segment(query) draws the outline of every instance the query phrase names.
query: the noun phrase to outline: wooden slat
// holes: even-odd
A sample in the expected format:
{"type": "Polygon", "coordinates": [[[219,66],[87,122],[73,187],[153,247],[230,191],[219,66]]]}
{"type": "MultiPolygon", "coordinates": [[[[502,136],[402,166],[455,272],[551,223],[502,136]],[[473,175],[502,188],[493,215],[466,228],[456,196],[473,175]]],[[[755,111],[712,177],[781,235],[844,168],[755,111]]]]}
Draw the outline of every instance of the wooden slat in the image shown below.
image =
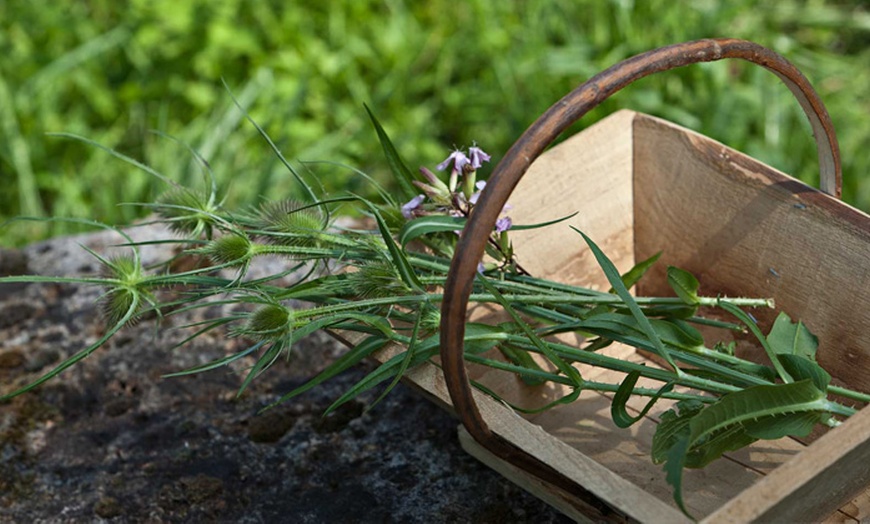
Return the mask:
{"type": "MultiPolygon", "coordinates": [[[[865,391],[870,390],[870,343],[866,337],[870,325],[870,217],[710,139],[650,117],[638,116],[635,122],[635,225],[636,255],[640,258],[664,249],[662,264],[639,289],[642,294],[669,293],[663,273],[665,265],[675,265],[696,273],[706,294],[774,296],[778,308],[805,322],[820,338],[819,360],[837,382],[865,391]]],[[[801,500],[821,517],[837,507],[837,497],[801,500]]],[[[774,311],[754,311],[762,326],[769,327],[774,311]]],[[[815,445],[800,453],[799,457],[815,456],[815,445]]],[[[861,506],[852,502],[842,509],[844,513],[861,506]]],[[[776,480],[783,466],[770,473],[776,480]]],[[[814,493],[808,484],[800,493],[814,493]]],[[[844,479],[844,490],[853,489],[844,479]]]]}
{"type": "Polygon", "coordinates": [[[538,223],[577,213],[571,220],[542,230],[513,231],[511,235],[519,260],[532,274],[544,278],[606,290],[610,287],[600,270],[589,270],[598,267],[582,238],[567,226],[572,225],[589,235],[608,255],[620,270],[628,270],[634,263],[633,205],[632,184],[632,123],[635,113],[628,111],[620,111],[553,148],[536,160],[517,187],[509,201],[513,208],[509,213],[517,224],[538,223]]]}
{"type": "MultiPolygon", "coordinates": [[[[703,294],[773,296],[778,308],[803,321],[820,339],[819,360],[838,382],[863,391],[870,391],[870,323],[870,222],[869,216],[731,149],[705,137],[651,117],[639,116],[635,123],[635,248],[639,259],[663,249],[662,259],[639,289],[643,295],[669,293],[664,274],[667,265],[675,265],[691,271],[700,279],[703,294]]],[[[757,309],[753,312],[763,326],[769,326],[777,312],[757,309]]]]}
{"type": "Polygon", "coordinates": [[[782,522],[815,521],[830,514],[830,509],[844,505],[870,483],[870,410],[866,409],[853,416],[835,431],[830,431],[792,459],[772,472],[738,497],[733,499],[704,522],[713,523],[770,522],[774,520],[782,522]]]}
{"type": "MultiPolygon", "coordinates": [[[[662,249],[663,260],[640,291],[645,294],[667,294],[663,271],[667,263],[684,267],[698,274],[707,293],[773,295],[781,306],[809,322],[822,338],[821,360],[839,382],[866,387],[869,349],[856,335],[869,332],[868,294],[853,291],[870,288],[870,226],[866,216],[763,166],[708,139],[655,119],[623,110],[561,144],[536,161],[512,197],[514,223],[541,222],[580,211],[570,222],[593,238],[622,270],[662,249]],[[843,289],[854,292],[852,302],[842,300],[843,289]],[[847,322],[859,327],[841,332],[847,322]],[[845,342],[847,350],[840,352],[836,342],[845,342]]],[[[852,522],[868,517],[870,491],[848,502],[842,499],[869,482],[860,469],[868,462],[868,410],[856,422],[830,432],[808,448],[790,439],[758,443],[698,471],[686,471],[683,495],[691,512],[712,522],[733,522],[745,518],[779,520],[797,507],[813,506],[816,517],[828,516],[825,522],[852,522]],[[839,497],[819,499],[833,489],[839,497]],[[830,513],[841,502],[847,502],[839,512],[830,513]]],[[[649,462],[649,450],[658,415],[672,403],[662,402],[642,421],[626,431],[615,427],[609,417],[609,396],[585,391],[578,401],[525,420],[487,396],[475,394],[481,411],[494,431],[541,459],[632,519],[648,522],[680,522],[686,518],[674,508],[662,468],[649,462]]],[[[579,237],[564,224],[544,231],[516,231],[513,236],[522,265],[540,277],[603,289],[609,286],[579,237]]],[[[588,509],[580,502],[491,455],[460,432],[465,449],[510,479],[579,521],[588,509]]],[[[527,388],[514,376],[476,367],[471,376],[524,406],[540,405],[566,393],[561,387],[527,388]]],[[[449,398],[438,368],[430,363],[411,371],[407,379],[431,400],[449,409],[449,398]]],[[[621,382],[619,373],[581,366],[585,379],[621,382]]],[[[615,345],[603,351],[632,360],[643,359],[630,348],[615,345]]],[[[627,408],[638,413],[645,399],[631,399],[627,408]]],[[[377,357],[382,361],[400,349],[389,348],[377,357]]],[[[772,317],[759,313],[763,323],[772,317]]]]}

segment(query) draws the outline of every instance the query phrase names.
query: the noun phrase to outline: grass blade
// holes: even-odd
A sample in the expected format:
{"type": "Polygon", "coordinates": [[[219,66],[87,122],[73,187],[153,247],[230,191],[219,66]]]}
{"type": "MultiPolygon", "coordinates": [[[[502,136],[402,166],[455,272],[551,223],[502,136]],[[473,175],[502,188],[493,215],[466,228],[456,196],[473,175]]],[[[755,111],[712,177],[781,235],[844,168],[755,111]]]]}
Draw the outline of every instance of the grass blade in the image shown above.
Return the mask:
{"type": "Polygon", "coordinates": [[[412,198],[419,193],[413,184],[414,176],[402,160],[389,137],[367,104],[364,106],[374,126],[385,155],[389,166],[394,176],[394,179],[398,184],[406,199],[412,198]]]}

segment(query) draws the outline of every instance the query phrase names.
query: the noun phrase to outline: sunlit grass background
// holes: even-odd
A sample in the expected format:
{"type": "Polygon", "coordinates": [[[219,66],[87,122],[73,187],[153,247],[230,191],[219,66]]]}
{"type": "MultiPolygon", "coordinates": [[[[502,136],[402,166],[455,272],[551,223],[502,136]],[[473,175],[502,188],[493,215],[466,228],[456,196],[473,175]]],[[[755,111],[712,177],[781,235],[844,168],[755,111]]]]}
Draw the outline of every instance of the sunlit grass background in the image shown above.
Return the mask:
{"type": "MultiPolygon", "coordinates": [[[[289,158],[299,161],[330,161],[358,168],[387,181],[387,170],[362,104],[369,103],[411,165],[434,165],[454,146],[478,142],[497,159],[534,118],[578,83],[619,60],[657,46],[704,37],[734,37],[754,40],[785,55],[808,75],[828,105],[839,134],[844,162],[844,200],[866,211],[870,204],[870,12],[859,2],[783,1],[707,1],[487,0],[414,2],[406,0],[261,1],[168,0],[20,2],[0,0],[0,219],[16,215],[89,217],[112,223],[127,223],[148,211],[117,203],[148,201],[162,189],[156,180],[90,146],[45,134],[60,131],[80,134],[134,157],[183,183],[201,183],[200,173],[183,147],[149,131],[158,130],[191,145],[207,158],[234,205],[291,195],[295,190],[289,176],[232,104],[222,78],[289,158]]],[[[699,131],[816,185],[817,159],[809,129],[796,102],[774,76],[758,68],[734,61],[696,66],[647,79],[621,93],[581,122],[582,128],[620,108],[631,108],[663,117],[699,131]]],[[[366,182],[348,170],[323,163],[307,165],[330,191],[366,191],[366,182]]],[[[0,230],[0,244],[14,244],[70,231],[68,224],[25,224],[0,230]]]]}

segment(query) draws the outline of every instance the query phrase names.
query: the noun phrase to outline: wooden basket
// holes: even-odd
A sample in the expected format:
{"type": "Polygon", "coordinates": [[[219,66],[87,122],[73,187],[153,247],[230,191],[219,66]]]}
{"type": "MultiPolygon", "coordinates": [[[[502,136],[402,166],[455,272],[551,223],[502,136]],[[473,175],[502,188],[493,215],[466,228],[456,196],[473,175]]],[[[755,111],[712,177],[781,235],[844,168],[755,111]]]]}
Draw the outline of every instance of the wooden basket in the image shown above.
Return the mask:
{"type": "MultiPolygon", "coordinates": [[[[707,40],[663,48],[629,60],[591,79],[546,112],[506,155],[493,174],[461,238],[448,280],[442,311],[442,368],[427,363],[413,370],[407,378],[430,398],[456,412],[464,423],[459,435],[465,449],[499,472],[578,521],[687,522],[675,506],[662,469],[649,461],[651,440],[659,414],[671,405],[661,400],[642,422],[621,430],[611,423],[608,397],[587,391],[571,404],[526,418],[468,386],[468,375],[521,404],[539,404],[566,394],[557,388],[526,388],[515,377],[488,369],[464,368],[462,346],[470,285],[486,239],[509,196],[517,223],[537,223],[580,211],[570,222],[593,239],[623,271],[658,251],[664,251],[657,270],[646,276],[638,292],[645,295],[669,295],[663,268],[672,264],[697,274],[705,295],[773,297],[779,309],[804,322],[820,337],[819,360],[840,385],[870,392],[870,217],[836,199],[703,136],[661,120],[630,111],[617,113],[537,157],[565,128],[606,97],[639,77],[696,62],[738,57],[771,69],[790,87],[809,116],[819,145],[823,190],[839,195],[839,167],[837,144],[826,111],[805,78],[781,57],[755,44],[733,40],[707,40]]],[[[824,520],[843,522],[870,518],[870,492],[859,493],[870,484],[870,409],[866,408],[808,446],[791,439],[762,441],[684,476],[684,499],[690,512],[705,522],[795,521],[824,520]]],[[[558,281],[606,289],[609,285],[579,236],[562,224],[542,230],[515,232],[512,237],[522,264],[534,275],[558,281]]],[[[584,379],[620,382],[620,373],[580,367],[584,379]]],[[[640,362],[646,359],[631,348],[615,345],[603,351],[640,362]]],[[[765,332],[772,321],[773,312],[757,314],[765,332]]]]}

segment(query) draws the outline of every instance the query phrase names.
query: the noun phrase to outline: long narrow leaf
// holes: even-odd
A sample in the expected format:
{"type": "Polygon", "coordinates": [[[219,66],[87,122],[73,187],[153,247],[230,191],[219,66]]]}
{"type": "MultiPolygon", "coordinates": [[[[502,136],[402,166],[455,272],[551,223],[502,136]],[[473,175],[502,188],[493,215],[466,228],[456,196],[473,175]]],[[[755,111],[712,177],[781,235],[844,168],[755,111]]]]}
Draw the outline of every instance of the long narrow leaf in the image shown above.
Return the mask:
{"type": "Polygon", "coordinates": [[[413,184],[414,176],[402,160],[389,137],[369,107],[365,104],[365,108],[373,124],[385,154],[387,161],[396,181],[401,189],[405,198],[411,198],[418,194],[418,191],[413,184]]]}
{"type": "Polygon", "coordinates": [[[403,247],[413,240],[422,236],[434,233],[458,231],[462,230],[467,220],[463,217],[441,216],[432,215],[417,218],[407,222],[402,228],[398,235],[398,241],[403,247]]]}
{"type": "MultiPolygon", "coordinates": [[[[405,360],[407,350],[390,359],[369,374],[345,393],[331,405],[327,409],[324,414],[327,415],[345,403],[362,393],[395,376],[405,360]]],[[[423,363],[437,354],[438,348],[436,344],[430,349],[425,351],[418,347],[407,366],[411,368],[423,363]]]]}
{"type": "Polygon", "coordinates": [[[661,387],[653,397],[648,402],[642,410],[637,416],[633,416],[629,415],[626,409],[626,404],[633,392],[640,375],[639,371],[631,371],[625,378],[619,387],[611,402],[611,415],[614,422],[619,428],[627,428],[643,418],[649,411],[660,397],[673,389],[674,383],[670,382],[661,387]]]}
{"type": "Polygon", "coordinates": [[[262,412],[303,393],[339,374],[359,362],[384,346],[389,340],[383,336],[377,335],[373,335],[368,337],[330,365],[319,374],[305,384],[283,395],[276,401],[263,408],[262,412]]]}
{"type": "Polygon", "coordinates": [[[572,226],[572,228],[583,237],[605,274],[612,287],[623,301],[637,321],[642,330],[652,343],[656,353],[664,359],[673,369],[678,376],[683,372],[677,367],[658,335],[629,292],[622,280],[621,276],[615,266],[597,245],[585,234],[572,226]]]}
{"type": "Polygon", "coordinates": [[[379,230],[388,250],[394,266],[398,272],[401,279],[408,287],[417,292],[424,292],[424,287],[417,277],[415,271],[402,250],[393,238],[386,223],[374,204],[368,201],[364,200],[364,202],[372,213],[376,220],[379,230]]]}
{"type": "Polygon", "coordinates": [[[256,351],[267,342],[261,341],[240,352],[200,365],[185,369],[181,371],[171,373],[162,375],[162,378],[171,378],[189,375],[204,372],[225,366],[256,351]]]}
{"type": "Polygon", "coordinates": [[[787,383],[793,382],[793,379],[783,366],[779,359],[777,354],[771,346],[753,319],[745,312],[738,307],[724,300],[720,300],[718,305],[723,309],[737,318],[746,325],[762,346],[780,378],[787,383]]]}
{"type": "Polygon", "coordinates": [[[253,126],[270,147],[279,160],[291,174],[308,195],[312,202],[318,202],[317,194],[294,167],[290,164],[266,132],[250,115],[235,96],[225,81],[223,81],[224,86],[236,106],[253,126]]]}
{"type": "Polygon", "coordinates": [[[580,212],[575,212],[571,214],[557,219],[556,219],[540,223],[531,224],[527,225],[512,225],[510,229],[513,231],[524,230],[529,230],[542,228],[562,222],[570,219],[577,215],[580,212]]]}
{"type": "Polygon", "coordinates": [[[368,407],[365,411],[369,411],[389,394],[399,382],[407,370],[413,358],[417,348],[416,345],[423,317],[424,307],[419,307],[413,327],[411,338],[400,367],[396,373],[393,380],[368,407]]]}
{"type": "Polygon", "coordinates": [[[31,390],[60,374],[65,370],[79,362],[88,356],[100,347],[119,331],[126,323],[130,321],[137,312],[140,302],[140,298],[138,294],[134,294],[133,299],[126,313],[98,340],[93,344],[77,353],[65,360],[53,369],[36,380],[23,387],[8,394],[0,396],[0,401],[4,401],[31,390]]]}

